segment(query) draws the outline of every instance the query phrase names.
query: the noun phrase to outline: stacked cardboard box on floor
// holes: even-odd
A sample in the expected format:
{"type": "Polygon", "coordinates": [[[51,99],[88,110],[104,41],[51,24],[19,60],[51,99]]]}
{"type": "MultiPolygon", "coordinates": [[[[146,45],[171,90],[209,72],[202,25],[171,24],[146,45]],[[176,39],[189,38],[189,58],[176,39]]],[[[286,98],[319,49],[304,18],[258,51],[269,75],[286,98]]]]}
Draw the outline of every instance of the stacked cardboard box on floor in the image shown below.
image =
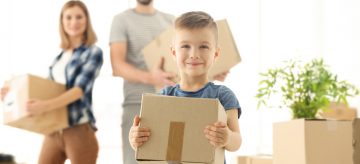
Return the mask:
{"type": "MultiPolygon", "coordinates": [[[[240,55],[236,45],[232,34],[228,24],[226,20],[220,20],[216,22],[218,26],[218,43],[221,50],[220,55],[215,62],[209,71],[209,78],[212,79],[214,75],[228,71],[237,64],[241,61],[240,55]]],[[[172,57],[170,49],[172,42],[174,31],[173,27],[170,27],[151,42],[145,47],[142,51],[144,55],[144,58],[149,69],[155,66],[163,56],[165,59],[164,70],[170,72],[177,73],[177,67],[175,62],[172,57]]]]}
{"type": "Polygon", "coordinates": [[[4,123],[10,126],[27,130],[38,133],[45,134],[49,134],[55,131],[63,129],[68,127],[68,120],[67,111],[66,107],[48,112],[39,115],[33,116],[29,116],[26,110],[26,102],[30,99],[34,99],[43,100],[53,98],[65,92],[65,86],[61,84],[39,77],[32,75],[29,74],[16,77],[10,81],[10,89],[8,93],[5,98],[4,107],[4,123]]]}
{"type": "Polygon", "coordinates": [[[340,121],[318,120],[313,120],[298,119],[290,121],[277,123],[274,123],[273,150],[273,160],[274,164],[348,164],[360,164],[360,119],[355,119],[351,121],[340,121]]]}
{"type": "Polygon", "coordinates": [[[151,131],[151,135],[148,141],[137,150],[136,154],[136,158],[139,162],[148,164],[153,163],[166,163],[170,161],[176,161],[184,163],[195,163],[218,164],[224,164],[224,148],[219,148],[215,149],[208,141],[205,136],[203,131],[207,125],[211,125],[217,121],[226,122],[227,116],[220,102],[216,99],[190,98],[157,95],[151,94],[144,94],[142,99],[141,112],[140,116],[141,118],[140,127],[148,127],[151,131]]]}
{"type": "Polygon", "coordinates": [[[352,120],[356,118],[357,116],[357,110],[354,108],[352,108],[343,103],[341,103],[331,102],[329,106],[323,111],[320,111],[319,114],[321,117],[321,118],[333,120],[352,120]]]}
{"type": "Polygon", "coordinates": [[[262,156],[259,155],[255,156],[239,156],[237,159],[237,164],[270,164],[274,163],[272,161],[272,157],[270,156],[262,156]]]}

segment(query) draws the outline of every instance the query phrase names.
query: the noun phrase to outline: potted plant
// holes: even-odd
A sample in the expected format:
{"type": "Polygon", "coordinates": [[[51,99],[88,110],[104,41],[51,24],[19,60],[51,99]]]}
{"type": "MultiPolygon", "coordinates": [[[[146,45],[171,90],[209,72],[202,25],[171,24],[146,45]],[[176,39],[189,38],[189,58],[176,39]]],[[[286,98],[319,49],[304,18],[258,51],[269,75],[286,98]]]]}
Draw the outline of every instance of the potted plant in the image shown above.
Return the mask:
{"type": "Polygon", "coordinates": [[[265,101],[279,93],[282,97],[282,102],[280,103],[280,107],[287,107],[291,109],[294,119],[299,118],[314,119],[318,111],[324,109],[331,101],[340,102],[347,104],[347,98],[359,94],[359,90],[353,85],[345,81],[338,80],[337,75],[332,74],[324,63],[323,59],[315,59],[310,62],[303,65],[297,60],[285,61],[286,65],[283,67],[273,68],[264,73],[261,73],[262,78],[259,84],[258,92],[256,96],[258,99],[258,108],[262,105],[268,105],[265,101]]]}

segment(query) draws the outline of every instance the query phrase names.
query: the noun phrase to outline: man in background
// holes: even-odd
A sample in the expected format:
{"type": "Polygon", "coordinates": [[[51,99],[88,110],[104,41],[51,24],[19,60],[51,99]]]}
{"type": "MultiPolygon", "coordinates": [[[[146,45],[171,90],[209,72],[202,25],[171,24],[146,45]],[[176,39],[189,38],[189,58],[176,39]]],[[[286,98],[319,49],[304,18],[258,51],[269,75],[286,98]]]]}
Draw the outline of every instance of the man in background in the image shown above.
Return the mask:
{"type": "Polygon", "coordinates": [[[155,87],[162,87],[166,85],[172,85],[176,84],[171,79],[175,77],[175,74],[168,73],[162,70],[163,61],[161,60],[155,68],[147,68],[143,55],[141,50],[156,37],[173,23],[174,16],[159,11],[154,8],[152,0],[137,0],[136,8],[129,9],[115,16],[112,23],[110,37],[110,50],[113,75],[122,77],[124,81],[123,91],[124,95],[122,121],[122,140],[123,164],[136,164],[135,156],[134,152],[129,143],[128,138],[128,133],[132,124],[135,115],[139,115],[141,104],[141,99],[142,93],[155,93],[155,87]]]}

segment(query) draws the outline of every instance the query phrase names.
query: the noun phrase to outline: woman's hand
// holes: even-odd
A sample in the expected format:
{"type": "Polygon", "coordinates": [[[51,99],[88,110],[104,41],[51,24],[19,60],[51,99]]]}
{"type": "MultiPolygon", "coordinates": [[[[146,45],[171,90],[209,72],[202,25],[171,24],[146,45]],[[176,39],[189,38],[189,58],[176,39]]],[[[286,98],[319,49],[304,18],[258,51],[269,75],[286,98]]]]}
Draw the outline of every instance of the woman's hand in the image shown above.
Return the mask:
{"type": "Polygon", "coordinates": [[[9,91],[10,88],[7,86],[3,86],[0,90],[0,97],[1,101],[4,101],[5,96],[6,96],[9,91]]]}
{"type": "Polygon", "coordinates": [[[38,115],[51,110],[52,109],[51,106],[52,106],[50,102],[46,100],[40,100],[30,99],[32,100],[28,100],[26,104],[26,108],[27,112],[31,115],[38,115]]]}
{"type": "Polygon", "coordinates": [[[206,126],[204,130],[205,137],[208,139],[209,143],[215,147],[215,148],[222,147],[226,146],[229,140],[229,135],[230,131],[226,123],[222,122],[217,122],[212,125],[206,126]]]}

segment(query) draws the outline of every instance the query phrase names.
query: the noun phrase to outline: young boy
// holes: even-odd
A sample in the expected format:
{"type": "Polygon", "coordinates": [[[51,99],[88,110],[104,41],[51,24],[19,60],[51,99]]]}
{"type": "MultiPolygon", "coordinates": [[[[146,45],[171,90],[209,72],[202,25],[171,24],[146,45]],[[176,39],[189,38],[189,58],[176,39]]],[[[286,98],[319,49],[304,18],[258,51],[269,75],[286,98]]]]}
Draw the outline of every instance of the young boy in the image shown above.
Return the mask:
{"type": "MultiPolygon", "coordinates": [[[[176,61],[177,65],[179,69],[180,79],[179,83],[175,86],[170,86],[165,88],[160,92],[163,95],[200,98],[210,98],[219,99],[227,114],[227,123],[223,122],[216,122],[212,125],[207,126],[204,130],[204,134],[212,146],[217,147],[223,147],[229,151],[234,151],[238,150],[241,144],[241,137],[238,123],[238,119],[241,113],[241,110],[237,99],[233,92],[227,87],[220,85],[216,85],[208,80],[208,72],[215,59],[219,56],[220,50],[218,47],[218,32],[217,26],[211,16],[203,12],[187,12],[175,20],[175,36],[173,46],[171,52],[176,61]]],[[[140,118],[136,116],[132,127],[129,133],[129,141],[133,149],[135,150],[142,145],[149,139],[151,129],[139,127],[140,118]]]]}

